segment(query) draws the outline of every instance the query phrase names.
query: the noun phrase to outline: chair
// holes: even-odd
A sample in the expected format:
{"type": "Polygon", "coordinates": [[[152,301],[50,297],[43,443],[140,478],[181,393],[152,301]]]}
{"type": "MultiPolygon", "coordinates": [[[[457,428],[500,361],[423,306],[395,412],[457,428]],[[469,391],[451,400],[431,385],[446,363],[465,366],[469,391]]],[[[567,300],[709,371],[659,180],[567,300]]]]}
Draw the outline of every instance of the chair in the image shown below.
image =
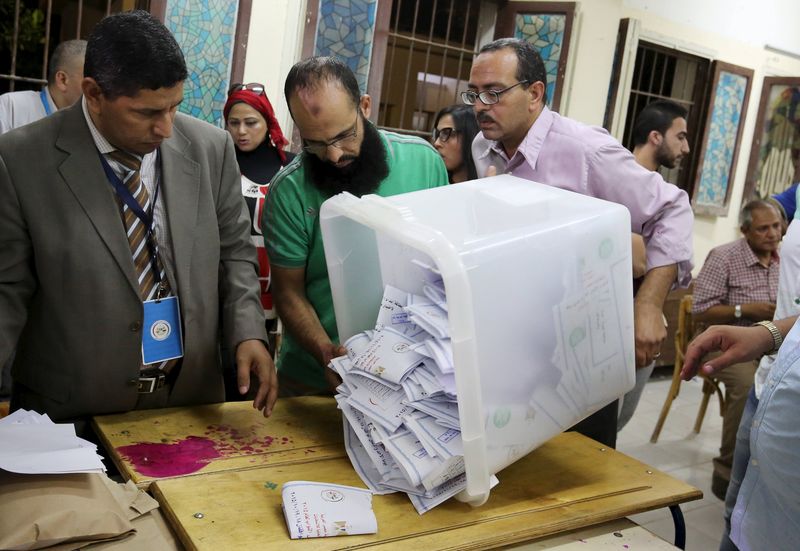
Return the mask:
{"type": "MultiPolygon", "coordinates": [[[[692,294],[687,294],[682,299],[679,307],[678,318],[678,324],[674,339],[675,353],[675,360],[671,385],[650,440],[651,443],[656,443],[672,404],[679,394],[681,379],[680,374],[683,364],[687,347],[694,334],[695,328],[692,316],[692,294]]],[[[699,434],[711,395],[717,393],[720,405],[720,416],[724,415],[726,405],[720,385],[716,379],[701,374],[703,381],[703,396],[693,430],[699,434]]]]}

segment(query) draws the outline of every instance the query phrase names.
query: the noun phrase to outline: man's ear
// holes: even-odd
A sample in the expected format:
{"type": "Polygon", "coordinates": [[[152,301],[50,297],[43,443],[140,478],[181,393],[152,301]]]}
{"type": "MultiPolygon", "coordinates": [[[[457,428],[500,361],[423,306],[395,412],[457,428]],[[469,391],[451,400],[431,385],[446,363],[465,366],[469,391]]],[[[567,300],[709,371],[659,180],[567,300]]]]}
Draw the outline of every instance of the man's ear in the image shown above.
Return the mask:
{"type": "Polygon", "coordinates": [[[361,96],[359,103],[359,107],[362,113],[365,118],[369,119],[371,112],[371,98],[367,93],[361,96]]]}
{"type": "Polygon", "coordinates": [[[540,103],[544,103],[544,97],[546,89],[545,85],[542,81],[537,81],[528,87],[527,92],[531,95],[530,103],[531,107],[536,107],[540,103]]]}
{"type": "Polygon", "coordinates": [[[101,100],[103,96],[103,92],[97,82],[92,77],[85,77],[81,84],[84,98],[86,99],[89,110],[94,113],[99,112],[101,100]]]}
{"type": "Polygon", "coordinates": [[[648,136],[648,142],[656,147],[660,146],[662,142],[664,137],[661,133],[656,130],[651,130],[648,136]]]}
{"type": "Polygon", "coordinates": [[[62,92],[67,92],[67,82],[70,76],[66,72],[62,70],[58,70],[55,75],[54,83],[57,88],[62,92]]]}

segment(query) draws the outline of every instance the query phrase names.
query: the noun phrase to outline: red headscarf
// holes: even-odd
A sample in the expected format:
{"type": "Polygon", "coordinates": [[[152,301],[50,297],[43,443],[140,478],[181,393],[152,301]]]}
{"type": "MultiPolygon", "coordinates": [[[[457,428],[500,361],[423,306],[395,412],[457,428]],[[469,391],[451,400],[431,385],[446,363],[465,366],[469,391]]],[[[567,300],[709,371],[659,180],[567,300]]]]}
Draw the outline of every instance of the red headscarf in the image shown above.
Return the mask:
{"type": "Polygon", "coordinates": [[[286,156],[283,149],[289,143],[284,136],[277,120],[275,117],[273,108],[265,93],[256,93],[247,89],[241,89],[230,94],[224,106],[223,111],[224,119],[227,121],[229,113],[234,104],[244,102],[260,113],[266,121],[269,136],[273,145],[277,149],[283,165],[286,163],[286,156]]]}

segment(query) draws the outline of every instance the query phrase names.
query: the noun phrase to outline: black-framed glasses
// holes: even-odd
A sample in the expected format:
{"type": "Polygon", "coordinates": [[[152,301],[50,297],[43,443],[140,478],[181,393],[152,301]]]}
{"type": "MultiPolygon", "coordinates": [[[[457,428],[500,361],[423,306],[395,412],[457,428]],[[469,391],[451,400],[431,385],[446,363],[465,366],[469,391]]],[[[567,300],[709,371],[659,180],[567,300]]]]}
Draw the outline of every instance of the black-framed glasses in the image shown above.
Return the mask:
{"type": "Polygon", "coordinates": [[[467,105],[475,105],[478,100],[485,105],[492,105],[498,103],[500,99],[500,95],[520,85],[528,84],[529,80],[523,80],[501,90],[486,90],[481,92],[471,91],[465,91],[461,93],[462,102],[467,105]]]}
{"type": "Polygon", "coordinates": [[[249,83],[245,84],[239,83],[235,83],[230,87],[228,91],[228,96],[235,92],[245,89],[253,92],[262,96],[265,92],[265,86],[260,83],[249,83]]]}
{"type": "Polygon", "coordinates": [[[357,130],[359,115],[357,112],[355,121],[351,129],[342,134],[330,141],[317,141],[303,140],[303,150],[310,154],[313,154],[322,157],[327,153],[328,147],[335,147],[341,151],[357,137],[357,130]]]}
{"type": "Polygon", "coordinates": [[[435,127],[432,133],[432,140],[434,144],[438,140],[445,143],[452,137],[458,133],[456,129],[451,127],[445,127],[440,129],[435,127]]]}

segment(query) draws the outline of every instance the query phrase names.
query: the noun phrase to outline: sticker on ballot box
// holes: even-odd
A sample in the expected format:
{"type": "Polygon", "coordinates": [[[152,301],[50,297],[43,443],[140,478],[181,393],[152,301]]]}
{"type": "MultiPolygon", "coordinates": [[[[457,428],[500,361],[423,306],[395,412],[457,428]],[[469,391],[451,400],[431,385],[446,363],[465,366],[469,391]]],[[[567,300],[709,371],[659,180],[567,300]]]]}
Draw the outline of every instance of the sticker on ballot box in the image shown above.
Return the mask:
{"type": "Polygon", "coordinates": [[[142,358],[145,365],[162,362],[183,356],[183,346],[178,297],[168,297],[157,301],[153,300],[144,302],[144,319],[142,339],[142,358]]]}

